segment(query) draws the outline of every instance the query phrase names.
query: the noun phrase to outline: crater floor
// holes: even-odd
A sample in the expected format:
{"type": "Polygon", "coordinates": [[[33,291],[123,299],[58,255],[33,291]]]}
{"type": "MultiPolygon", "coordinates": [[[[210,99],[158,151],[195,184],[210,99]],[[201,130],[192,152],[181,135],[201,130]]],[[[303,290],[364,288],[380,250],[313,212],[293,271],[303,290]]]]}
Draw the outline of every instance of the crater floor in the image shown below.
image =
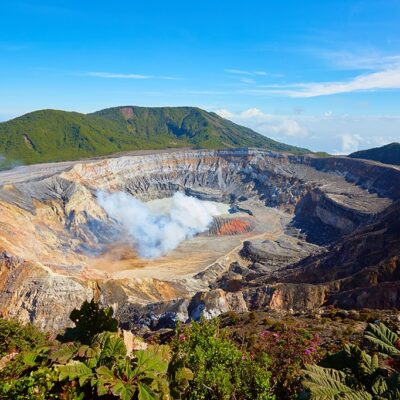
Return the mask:
{"type": "Polygon", "coordinates": [[[231,220],[245,218],[253,222],[252,231],[243,233],[238,232],[234,234],[222,235],[207,233],[200,234],[181,243],[176,249],[157,259],[140,259],[129,244],[113,245],[110,250],[103,253],[95,259],[88,262],[87,271],[90,275],[102,272],[109,278],[154,278],[168,281],[176,279],[189,278],[215,263],[220,264],[227,267],[239,257],[239,253],[243,246],[243,242],[248,240],[275,241],[284,234],[285,228],[292,216],[279,210],[266,207],[261,201],[249,200],[241,203],[241,206],[253,212],[252,216],[241,212],[223,215],[224,219],[231,220]]]}

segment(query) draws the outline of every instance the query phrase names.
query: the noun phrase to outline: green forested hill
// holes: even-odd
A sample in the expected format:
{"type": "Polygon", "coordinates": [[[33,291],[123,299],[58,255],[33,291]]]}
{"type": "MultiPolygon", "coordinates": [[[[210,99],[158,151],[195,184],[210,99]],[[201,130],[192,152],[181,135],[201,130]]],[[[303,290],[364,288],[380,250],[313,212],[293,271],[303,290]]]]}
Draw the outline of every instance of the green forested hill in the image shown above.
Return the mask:
{"type": "Polygon", "coordinates": [[[400,165],[400,143],[396,142],[380,147],[368,149],[369,150],[358,151],[349,155],[349,157],[356,158],[366,159],[370,160],[377,161],[388,164],[400,165]]]}
{"type": "Polygon", "coordinates": [[[215,148],[256,147],[299,154],[309,152],[307,150],[277,142],[253,131],[222,118],[216,114],[192,107],[166,107],[154,108],[126,106],[106,109],[90,114],[85,114],[55,110],[43,110],[33,112],[0,124],[0,151],[3,167],[18,163],[28,164],[53,161],[72,160],[88,157],[105,155],[128,150],[159,149],[177,147],[215,148]]]}

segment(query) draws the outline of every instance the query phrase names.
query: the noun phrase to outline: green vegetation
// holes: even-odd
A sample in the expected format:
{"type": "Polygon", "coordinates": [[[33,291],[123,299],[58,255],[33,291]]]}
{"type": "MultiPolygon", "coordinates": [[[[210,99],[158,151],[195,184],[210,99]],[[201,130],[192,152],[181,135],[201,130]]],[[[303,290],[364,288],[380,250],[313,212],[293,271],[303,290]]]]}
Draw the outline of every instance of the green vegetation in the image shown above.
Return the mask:
{"type": "Polygon", "coordinates": [[[11,321],[0,319],[0,358],[5,356],[10,353],[27,351],[36,346],[44,346],[47,342],[45,335],[39,331],[32,325],[26,325],[22,330],[19,323],[15,321],[11,321]]]}
{"type": "Polygon", "coordinates": [[[396,400],[400,398],[400,345],[398,335],[383,324],[379,323],[369,325],[365,331],[365,339],[371,343],[373,347],[380,355],[385,364],[381,364],[377,353],[369,354],[368,349],[361,349],[358,345],[346,344],[342,350],[323,359],[319,365],[306,365],[304,372],[305,378],[302,385],[310,392],[308,398],[312,400],[334,400],[338,399],[359,400],[368,400],[383,399],[396,400]]]}
{"type": "Polygon", "coordinates": [[[19,163],[28,164],[43,162],[73,160],[90,157],[107,155],[113,153],[132,150],[159,149],[182,147],[188,147],[212,149],[242,147],[254,147],[299,154],[310,151],[274,141],[249,129],[222,118],[216,114],[192,107],[172,107],[152,108],[128,106],[107,109],[91,114],[84,114],[54,110],[44,110],[33,112],[0,124],[0,154],[2,158],[2,167],[10,167],[19,163]]]}
{"type": "MultiPolygon", "coordinates": [[[[12,321],[0,320],[0,399],[79,399],[168,400],[177,399],[200,400],[284,400],[288,399],[321,400],[392,400],[400,398],[400,340],[395,330],[380,322],[368,324],[364,332],[364,339],[357,344],[346,343],[340,351],[330,352],[321,346],[321,338],[303,327],[302,323],[289,317],[285,322],[266,317],[259,319],[259,313],[238,314],[230,313],[220,319],[178,326],[173,336],[164,336],[163,343],[153,334],[141,348],[131,350],[133,342],[125,341],[120,333],[110,331],[115,329],[115,320],[110,309],[103,309],[93,302],[84,302],[81,308],[70,313],[76,326],[60,337],[64,342],[49,339],[30,325],[22,326],[12,321]],[[225,321],[235,325],[222,327],[225,321]],[[67,340],[68,334],[76,338],[67,340]],[[241,324],[248,329],[242,331],[241,324]]],[[[339,310],[335,310],[335,319],[341,318],[339,310]]]]}
{"type": "Polygon", "coordinates": [[[7,334],[2,335],[0,344],[4,350],[4,355],[0,362],[0,399],[120,399],[124,400],[187,399],[250,399],[274,399],[269,383],[268,357],[265,355],[257,360],[241,350],[219,328],[218,321],[204,322],[177,330],[176,337],[170,345],[156,344],[148,344],[145,349],[128,351],[124,341],[118,332],[99,331],[103,329],[114,329],[115,322],[109,309],[103,309],[93,302],[84,302],[80,310],[74,310],[70,315],[76,326],[60,337],[64,340],[70,335],[81,339],[63,343],[47,340],[31,326],[23,327],[11,321],[2,320],[3,332],[13,332],[17,345],[11,344],[7,339],[7,334]],[[38,342],[29,342],[28,337],[30,333],[38,342]],[[90,339],[88,332],[95,334],[90,339]],[[97,322],[97,327],[92,326],[97,322]]]}
{"type": "Polygon", "coordinates": [[[118,332],[118,321],[113,318],[113,310],[111,307],[107,308],[101,308],[92,298],[91,302],[85,301],[79,310],[74,308],[70,315],[70,319],[74,322],[75,326],[72,328],[67,328],[63,336],[58,338],[62,341],[77,341],[84,344],[89,344],[95,335],[105,331],[110,332],[118,332]]]}
{"type": "Polygon", "coordinates": [[[389,144],[381,147],[360,151],[354,152],[348,156],[352,158],[366,159],[370,160],[377,161],[388,164],[400,165],[400,143],[396,142],[389,144]]]}
{"type": "Polygon", "coordinates": [[[270,387],[269,357],[266,353],[254,354],[239,348],[228,336],[226,331],[219,328],[219,320],[199,323],[194,322],[189,326],[177,331],[176,336],[172,344],[173,358],[172,365],[184,367],[190,369],[194,376],[181,398],[192,400],[228,400],[233,399],[242,400],[251,399],[264,400],[273,399],[270,387]]]}

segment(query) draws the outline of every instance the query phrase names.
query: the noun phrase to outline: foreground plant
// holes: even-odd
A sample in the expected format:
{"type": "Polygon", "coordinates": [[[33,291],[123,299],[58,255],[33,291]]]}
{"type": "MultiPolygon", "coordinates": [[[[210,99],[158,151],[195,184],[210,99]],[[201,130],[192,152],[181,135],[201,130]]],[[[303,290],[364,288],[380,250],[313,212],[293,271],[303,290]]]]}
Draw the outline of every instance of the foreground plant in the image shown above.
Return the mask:
{"type": "MultiPolygon", "coordinates": [[[[169,347],[156,345],[128,354],[123,339],[115,332],[102,332],[89,337],[94,330],[98,332],[107,328],[114,328],[115,324],[110,311],[102,309],[92,302],[85,302],[81,309],[72,311],[71,318],[76,324],[76,328],[70,328],[69,334],[77,335],[82,341],[69,342],[62,344],[39,341],[40,346],[33,345],[28,349],[29,342],[26,336],[32,327],[21,328],[20,351],[0,370],[0,399],[93,399],[102,398],[149,400],[169,398],[169,383],[167,379],[167,371],[170,358],[169,347]],[[87,324],[86,317],[91,321],[97,321],[100,323],[86,331],[87,324]]],[[[4,338],[0,345],[9,352],[15,345],[8,345],[8,341],[4,338]]],[[[11,322],[8,330],[15,331],[15,326],[11,322]]]]}
{"type": "Polygon", "coordinates": [[[75,326],[71,328],[66,328],[64,335],[58,337],[59,340],[65,342],[74,341],[78,341],[85,344],[89,344],[95,335],[102,332],[118,332],[118,321],[113,316],[113,309],[110,307],[103,308],[93,299],[89,302],[85,300],[79,309],[75,309],[71,312],[70,317],[71,321],[74,322],[75,326]]]}
{"type": "MultiPolygon", "coordinates": [[[[307,365],[304,371],[305,378],[303,384],[308,391],[308,398],[318,400],[334,400],[338,399],[357,400],[373,400],[383,399],[396,400],[400,399],[400,374],[398,369],[393,368],[393,362],[386,367],[380,366],[378,354],[371,355],[366,351],[355,345],[347,344],[344,349],[324,359],[320,365],[307,365]]],[[[370,324],[365,331],[365,338],[372,343],[383,358],[393,360],[400,355],[398,335],[383,324],[379,324],[370,324]]]]}
{"type": "Polygon", "coordinates": [[[124,400],[136,399],[143,400],[158,399],[169,393],[166,373],[170,356],[168,346],[151,346],[147,349],[134,352],[131,357],[128,357],[124,342],[116,333],[105,332],[95,336],[90,346],[86,345],[78,347],[67,344],[61,347],[57,352],[50,355],[54,362],[62,362],[66,364],[56,364],[55,369],[59,374],[59,381],[76,382],[87,398],[94,398],[98,396],[111,395],[124,400]]]}
{"type": "Polygon", "coordinates": [[[172,358],[170,369],[183,368],[193,371],[193,379],[182,393],[180,398],[194,400],[240,400],[251,399],[268,400],[273,398],[270,385],[269,358],[265,353],[256,358],[251,354],[238,348],[228,337],[225,331],[220,329],[218,320],[210,321],[204,321],[200,323],[193,322],[190,326],[177,330],[176,336],[172,344],[172,358]]]}
{"type": "Polygon", "coordinates": [[[270,368],[272,375],[271,380],[275,394],[280,398],[285,399],[289,399],[296,398],[298,393],[301,388],[301,369],[308,363],[312,363],[320,359],[319,350],[319,337],[298,326],[289,326],[285,324],[280,324],[273,330],[265,330],[260,333],[258,337],[253,339],[254,344],[250,348],[253,353],[258,354],[267,353],[271,360],[270,368]]]}

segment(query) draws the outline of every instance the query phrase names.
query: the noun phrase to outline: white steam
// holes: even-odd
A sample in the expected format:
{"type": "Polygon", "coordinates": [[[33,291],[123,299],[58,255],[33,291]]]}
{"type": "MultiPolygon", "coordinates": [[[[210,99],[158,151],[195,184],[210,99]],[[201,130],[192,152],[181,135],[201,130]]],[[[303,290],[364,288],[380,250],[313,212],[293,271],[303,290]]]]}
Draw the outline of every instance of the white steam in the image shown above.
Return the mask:
{"type": "Polygon", "coordinates": [[[226,208],[222,209],[215,203],[196,199],[178,192],[166,202],[161,200],[145,203],[123,192],[114,193],[98,192],[98,201],[110,217],[119,222],[129,233],[139,255],[145,258],[156,258],[174,249],[183,241],[192,237],[198,233],[206,231],[213,220],[213,216],[219,215],[226,212],[226,208]]]}

